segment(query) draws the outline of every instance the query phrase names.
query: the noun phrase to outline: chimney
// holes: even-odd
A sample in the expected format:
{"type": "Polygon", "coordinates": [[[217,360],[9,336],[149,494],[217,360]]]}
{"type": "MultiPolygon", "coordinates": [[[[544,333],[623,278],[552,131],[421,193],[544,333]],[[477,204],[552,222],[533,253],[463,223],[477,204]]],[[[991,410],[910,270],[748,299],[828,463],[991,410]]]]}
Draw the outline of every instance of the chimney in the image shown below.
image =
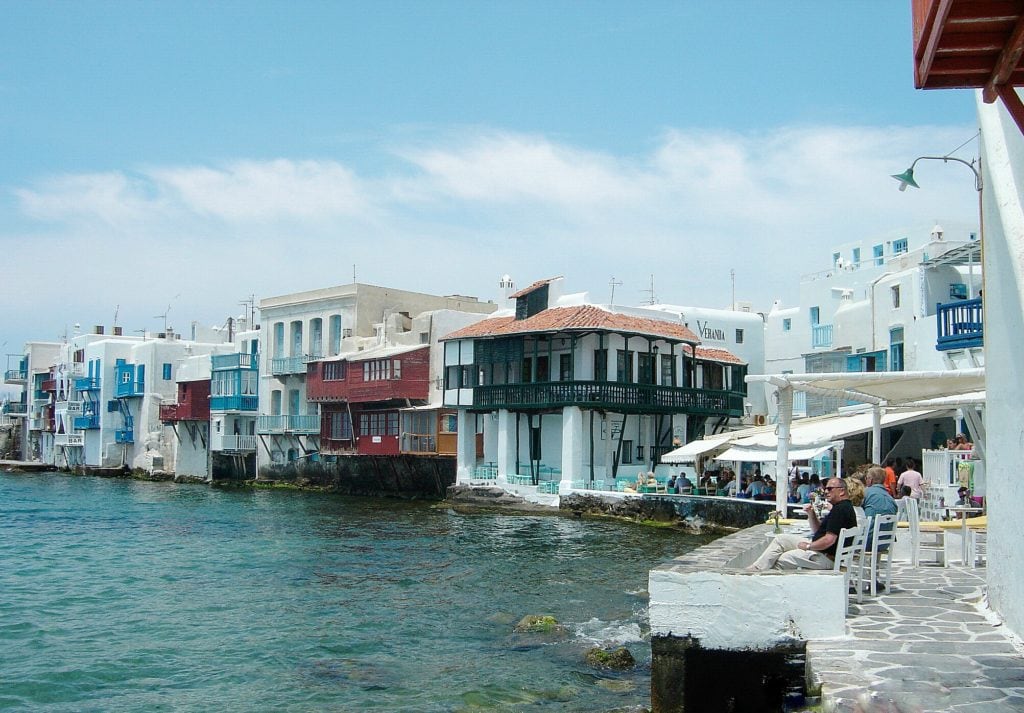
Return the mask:
{"type": "Polygon", "coordinates": [[[116,336],[122,336],[123,334],[123,328],[119,326],[114,326],[113,329],[113,335],[116,336]]]}
{"type": "Polygon", "coordinates": [[[103,335],[104,333],[104,326],[102,325],[98,325],[94,326],[94,334],[97,335],[103,335]]]}

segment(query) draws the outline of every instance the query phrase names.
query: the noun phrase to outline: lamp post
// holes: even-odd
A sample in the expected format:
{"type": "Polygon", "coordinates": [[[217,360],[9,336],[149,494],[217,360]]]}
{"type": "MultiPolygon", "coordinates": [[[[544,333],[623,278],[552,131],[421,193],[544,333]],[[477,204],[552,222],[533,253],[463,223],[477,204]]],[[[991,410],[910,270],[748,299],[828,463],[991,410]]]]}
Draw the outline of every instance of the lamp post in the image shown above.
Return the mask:
{"type": "MultiPolygon", "coordinates": [[[[945,156],[920,156],[913,161],[909,168],[899,174],[892,174],[892,177],[900,183],[899,190],[904,192],[908,186],[919,188],[914,178],[914,169],[917,163],[922,160],[939,160],[945,163],[952,161],[965,165],[971,170],[975,178],[975,187],[978,197],[979,241],[981,245],[982,255],[984,254],[984,236],[983,189],[984,185],[982,175],[980,158],[968,161],[963,159],[947,155],[945,156]]],[[[969,288],[969,296],[973,296],[973,283],[969,288]]],[[[984,280],[984,271],[981,278],[984,280]]]]}

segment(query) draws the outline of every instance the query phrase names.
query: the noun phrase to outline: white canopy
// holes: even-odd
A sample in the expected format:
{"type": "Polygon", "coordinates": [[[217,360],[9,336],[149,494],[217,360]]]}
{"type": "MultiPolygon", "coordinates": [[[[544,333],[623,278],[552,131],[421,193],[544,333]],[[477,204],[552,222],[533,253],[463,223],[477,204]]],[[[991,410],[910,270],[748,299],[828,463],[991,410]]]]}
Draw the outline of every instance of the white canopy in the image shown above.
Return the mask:
{"type": "MultiPolygon", "coordinates": [[[[729,461],[754,462],[762,463],[767,462],[774,462],[776,458],[776,448],[771,448],[734,445],[715,458],[716,460],[729,461]]],[[[816,446],[795,449],[790,451],[790,459],[798,461],[809,460],[834,447],[842,448],[843,443],[834,442],[816,446]]]]}
{"type": "Polygon", "coordinates": [[[696,457],[727,445],[732,439],[730,434],[721,434],[715,436],[691,442],[662,456],[661,461],[665,463],[673,463],[694,462],[696,457]]]}

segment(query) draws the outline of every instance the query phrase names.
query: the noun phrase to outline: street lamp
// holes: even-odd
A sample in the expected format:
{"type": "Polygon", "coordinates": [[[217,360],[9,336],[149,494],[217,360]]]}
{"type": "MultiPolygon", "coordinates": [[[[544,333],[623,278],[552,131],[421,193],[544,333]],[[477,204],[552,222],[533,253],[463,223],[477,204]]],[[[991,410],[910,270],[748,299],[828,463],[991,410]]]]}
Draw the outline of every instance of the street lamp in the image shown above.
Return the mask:
{"type": "MultiPolygon", "coordinates": [[[[983,183],[980,158],[969,161],[949,155],[943,156],[920,156],[913,161],[909,168],[899,174],[892,174],[892,177],[900,183],[899,190],[904,192],[908,186],[920,188],[914,179],[914,169],[917,163],[922,160],[939,160],[945,163],[952,161],[963,164],[971,170],[975,178],[975,188],[978,196],[979,240],[982,252],[984,248],[984,223],[983,200],[983,183]]],[[[969,294],[973,295],[973,283],[969,287],[969,294]]]]}
{"type": "Polygon", "coordinates": [[[904,192],[908,186],[916,188],[920,187],[914,179],[914,169],[917,163],[922,160],[940,160],[945,163],[951,161],[957,162],[965,165],[975,174],[975,185],[976,191],[981,192],[983,188],[982,176],[980,170],[980,159],[973,159],[969,161],[960,158],[949,156],[922,156],[915,159],[908,169],[899,174],[893,174],[892,178],[896,179],[900,183],[899,190],[904,192]]]}

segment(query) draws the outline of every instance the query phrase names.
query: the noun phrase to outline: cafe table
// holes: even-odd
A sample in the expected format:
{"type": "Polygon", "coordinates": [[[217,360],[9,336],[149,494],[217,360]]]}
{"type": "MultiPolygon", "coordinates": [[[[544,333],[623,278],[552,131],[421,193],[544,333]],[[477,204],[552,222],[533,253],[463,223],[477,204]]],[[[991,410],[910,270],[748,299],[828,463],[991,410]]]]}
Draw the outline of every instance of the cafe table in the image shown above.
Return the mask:
{"type": "Polygon", "coordinates": [[[951,506],[946,508],[947,512],[959,514],[961,518],[962,546],[962,554],[961,561],[963,566],[968,566],[969,550],[969,546],[967,520],[969,513],[979,513],[983,511],[981,507],[967,506],[951,506]]]}

